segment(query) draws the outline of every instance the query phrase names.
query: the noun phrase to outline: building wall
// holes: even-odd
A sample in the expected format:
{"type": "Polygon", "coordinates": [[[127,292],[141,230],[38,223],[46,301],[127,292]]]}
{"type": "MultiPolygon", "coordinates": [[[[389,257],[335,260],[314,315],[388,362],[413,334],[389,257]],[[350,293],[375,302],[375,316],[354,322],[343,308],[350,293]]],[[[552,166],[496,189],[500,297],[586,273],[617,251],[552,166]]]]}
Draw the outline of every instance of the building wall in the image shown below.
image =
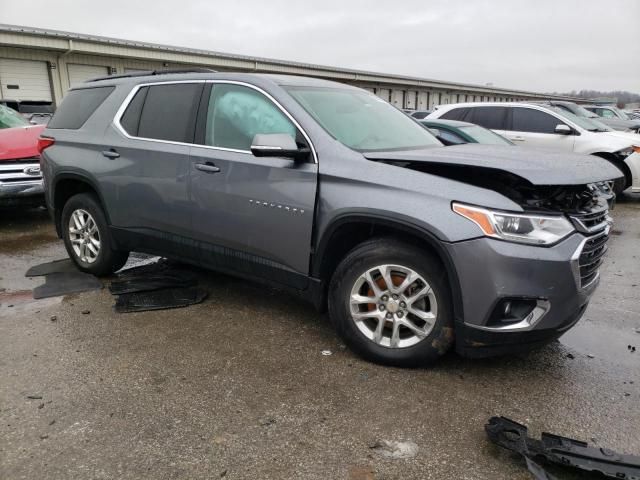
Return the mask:
{"type": "MultiPolygon", "coordinates": [[[[26,32],[3,26],[0,30],[0,59],[13,59],[46,62],[49,74],[52,101],[58,105],[71,85],[69,71],[76,81],[84,75],[94,76],[100,72],[118,74],[138,70],[154,70],[168,68],[206,67],[219,71],[265,72],[312,76],[341,82],[367,89],[400,109],[431,109],[442,104],[479,101],[502,101],[539,100],[549,98],[543,94],[530,93],[478,86],[464,86],[431,80],[343,69],[275,60],[254,58],[131,42],[121,40],[89,37],[61,32],[37,31],[26,32]]],[[[12,90],[3,89],[0,93],[4,98],[21,99],[14,85],[12,90]]]]}

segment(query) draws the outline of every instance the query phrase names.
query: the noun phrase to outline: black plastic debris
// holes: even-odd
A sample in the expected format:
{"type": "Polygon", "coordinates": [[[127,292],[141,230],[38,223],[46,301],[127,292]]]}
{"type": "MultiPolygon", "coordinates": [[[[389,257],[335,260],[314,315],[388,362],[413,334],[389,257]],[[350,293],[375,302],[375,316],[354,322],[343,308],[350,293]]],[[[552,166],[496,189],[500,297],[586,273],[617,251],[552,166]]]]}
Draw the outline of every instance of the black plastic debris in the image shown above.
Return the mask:
{"type": "Polygon", "coordinates": [[[123,294],[119,296],[114,307],[116,312],[123,313],[176,308],[184,307],[202,302],[207,297],[208,293],[204,289],[196,287],[191,287],[185,288],[181,287],[151,291],[128,293],[123,294]]]}
{"type": "Polygon", "coordinates": [[[526,456],[525,458],[528,470],[533,476],[534,480],[557,480],[557,477],[553,476],[548,472],[541,466],[526,456]]]}
{"type": "MultiPolygon", "coordinates": [[[[633,480],[640,478],[640,457],[617,453],[605,448],[588,447],[588,443],[545,432],[541,434],[541,440],[534,439],[529,437],[527,427],[504,417],[491,417],[485,427],[485,431],[492,442],[500,446],[520,454],[530,461],[538,458],[567,467],[571,467],[589,472],[598,472],[610,478],[633,480]]],[[[537,466],[539,470],[532,471],[532,466],[528,464],[529,470],[535,475],[547,475],[534,478],[552,478],[538,465],[533,462],[533,470],[537,466]]]]}
{"type": "Polygon", "coordinates": [[[94,290],[102,288],[102,284],[100,280],[92,275],[77,271],[73,272],[57,273],[46,274],[45,283],[33,289],[33,298],[36,299],[46,298],[94,290]]]}
{"type": "Polygon", "coordinates": [[[120,295],[128,293],[151,291],[166,288],[191,287],[196,286],[197,282],[196,276],[188,271],[178,270],[168,270],[155,273],[142,274],[137,271],[129,271],[120,275],[114,280],[112,280],[109,290],[114,295],[120,295]]]}
{"type": "Polygon", "coordinates": [[[79,271],[74,263],[71,259],[67,258],[65,259],[57,260],[33,266],[25,273],[25,277],[30,277],[43,276],[55,273],[74,273],[79,271]]]}

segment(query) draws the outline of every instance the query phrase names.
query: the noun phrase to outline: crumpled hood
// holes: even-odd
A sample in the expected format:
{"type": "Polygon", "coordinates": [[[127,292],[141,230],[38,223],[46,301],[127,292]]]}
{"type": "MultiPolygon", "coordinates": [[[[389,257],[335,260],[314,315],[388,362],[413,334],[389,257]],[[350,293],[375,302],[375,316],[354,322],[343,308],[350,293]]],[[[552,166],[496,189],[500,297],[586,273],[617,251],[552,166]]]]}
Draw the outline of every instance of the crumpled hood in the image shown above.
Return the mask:
{"type": "Polygon", "coordinates": [[[591,155],[556,152],[516,146],[500,146],[473,144],[428,148],[417,150],[378,152],[364,152],[363,154],[368,160],[397,162],[424,163],[434,165],[480,168],[486,170],[494,170],[507,172],[522,178],[534,185],[583,185],[600,181],[612,180],[623,176],[622,172],[608,161],[591,155]]]}
{"type": "Polygon", "coordinates": [[[46,127],[45,125],[35,125],[33,126],[19,127],[0,129],[0,161],[7,160],[12,160],[35,157],[39,155],[37,148],[38,137],[46,127]]]}

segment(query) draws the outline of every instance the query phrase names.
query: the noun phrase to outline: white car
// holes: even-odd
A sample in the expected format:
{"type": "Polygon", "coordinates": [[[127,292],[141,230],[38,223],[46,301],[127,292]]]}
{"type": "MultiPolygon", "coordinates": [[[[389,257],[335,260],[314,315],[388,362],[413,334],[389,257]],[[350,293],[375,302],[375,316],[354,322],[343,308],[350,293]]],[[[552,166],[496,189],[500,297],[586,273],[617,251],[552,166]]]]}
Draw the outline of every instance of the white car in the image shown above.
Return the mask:
{"type": "Polygon", "coordinates": [[[640,192],[640,135],[626,132],[606,130],[599,125],[586,118],[578,117],[560,108],[552,106],[526,103],[477,102],[443,105],[428,116],[429,120],[437,118],[470,122],[488,128],[518,144],[533,147],[596,155],[608,160],[619,168],[625,176],[614,184],[614,190],[619,193],[630,187],[635,192],[640,192]]]}

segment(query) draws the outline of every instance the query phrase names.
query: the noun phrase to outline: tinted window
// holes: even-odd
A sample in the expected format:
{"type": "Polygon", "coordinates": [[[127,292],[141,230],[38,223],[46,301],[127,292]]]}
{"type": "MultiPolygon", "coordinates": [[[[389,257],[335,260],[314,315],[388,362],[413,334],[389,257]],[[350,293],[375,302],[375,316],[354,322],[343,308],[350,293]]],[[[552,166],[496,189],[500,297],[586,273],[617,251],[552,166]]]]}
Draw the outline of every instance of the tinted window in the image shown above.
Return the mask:
{"type": "Polygon", "coordinates": [[[197,107],[203,84],[196,83],[194,84],[189,83],[185,84],[178,84],[158,85],[149,87],[140,118],[138,133],[138,137],[181,142],[192,143],[193,139],[197,107]]]}
{"type": "Polygon", "coordinates": [[[544,112],[532,109],[524,108],[512,108],[512,130],[524,132],[553,134],[557,125],[562,123],[562,121],[544,112]]]}
{"type": "Polygon", "coordinates": [[[59,129],[77,129],[81,127],[112,92],[115,87],[101,87],[73,90],[68,93],[48,124],[48,128],[59,129]]]}
{"type": "Polygon", "coordinates": [[[138,131],[142,110],[147,93],[149,87],[141,87],[135,95],[133,99],[132,99],[120,120],[122,126],[126,132],[133,136],[138,136],[138,131]]]}
{"type": "Polygon", "coordinates": [[[444,113],[440,118],[444,119],[455,120],[462,120],[465,116],[469,109],[467,108],[455,108],[444,113]]]}
{"type": "Polygon", "coordinates": [[[249,151],[255,134],[285,133],[296,139],[296,128],[283,112],[261,93],[245,86],[219,84],[212,88],[208,105],[205,135],[205,145],[249,151]]]}
{"type": "Polygon", "coordinates": [[[507,107],[475,107],[470,109],[471,111],[471,116],[466,116],[465,120],[484,127],[490,129],[504,130],[506,126],[506,117],[507,107]]]}

